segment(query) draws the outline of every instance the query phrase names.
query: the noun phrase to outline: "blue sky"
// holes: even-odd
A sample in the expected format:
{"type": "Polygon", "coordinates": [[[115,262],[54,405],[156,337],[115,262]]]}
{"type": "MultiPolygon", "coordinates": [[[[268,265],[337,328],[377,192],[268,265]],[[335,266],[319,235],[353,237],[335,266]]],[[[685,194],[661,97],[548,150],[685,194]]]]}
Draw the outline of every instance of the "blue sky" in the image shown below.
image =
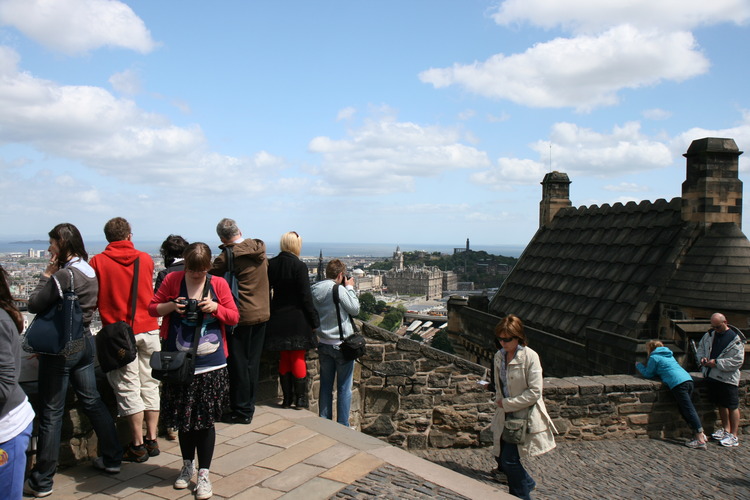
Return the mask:
{"type": "MultiPolygon", "coordinates": [[[[551,169],[569,173],[574,206],[679,197],[685,174],[684,153],[692,140],[708,136],[734,138],[741,150],[750,150],[750,67],[750,3],[746,0],[508,0],[501,2],[471,0],[302,1],[0,0],[0,188],[3,194],[0,236],[42,238],[57,222],[74,222],[87,238],[102,239],[101,227],[112,216],[124,216],[132,223],[136,239],[159,240],[171,233],[215,243],[214,224],[222,217],[235,217],[246,235],[276,242],[283,232],[296,229],[307,241],[410,244],[446,244],[525,245],[537,229],[542,177],[551,169]]],[[[747,182],[750,162],[742,155],[740,177],[747,182]]]]}

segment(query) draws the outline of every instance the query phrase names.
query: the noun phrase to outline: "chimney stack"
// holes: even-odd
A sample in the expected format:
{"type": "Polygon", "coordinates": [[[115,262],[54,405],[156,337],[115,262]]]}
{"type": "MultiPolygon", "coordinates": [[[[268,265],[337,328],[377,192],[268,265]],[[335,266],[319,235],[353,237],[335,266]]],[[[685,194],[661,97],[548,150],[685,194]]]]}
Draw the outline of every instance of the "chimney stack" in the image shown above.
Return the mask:
{"type": "Polygon", "coordinates": [[[703,138],[692,142],[685,156],[687,160],[687,170],[686,179],[682,185],[682,220],[706,224],[717,222],[733,222],[741,228],[742,218],[742,195],[743,185],[738,176],[738,159],[741,154],[734,140],[730,138],[703,138]]]}
{"type": "Polygon", "coordinates": [[[554,171],[546,174],[542,182],[542,199],[540,203],[540,228],[549,224],[560,209],[571,206],[571,202],[569,198],[569,186],[571,183],[566,173],[554,171]]]}

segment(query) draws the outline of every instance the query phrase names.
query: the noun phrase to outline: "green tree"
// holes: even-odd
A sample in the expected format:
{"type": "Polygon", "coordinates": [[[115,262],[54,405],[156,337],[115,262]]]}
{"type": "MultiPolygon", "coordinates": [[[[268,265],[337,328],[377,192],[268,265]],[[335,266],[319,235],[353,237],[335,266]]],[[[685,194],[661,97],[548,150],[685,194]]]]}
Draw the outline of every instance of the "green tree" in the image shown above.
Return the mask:
{"type": "Polygon", "coordinates": [[[381,314],[386,311],[387,307],[388,307],[385,301],[381,300],[378,300],[375,306],[375,308],[374,312],[377,314],[381,314]]]}
{"type": "Polygon", "coordinates": [[[417,333],[412,333],[410,337],[411,340],[416,340],[414,341],[422,342],[423,340],[423,338],[417,333]]]}
{"type": "Polygon", "coordinates": [[[355,317],[360,320],[366,322],[370,320],[371,316],[371,314],[363,309],[364,308],[360,308],[360,313],[355,317]]]}
{"type": "Polygon", "coordinates": [[[447,334],[448,333],[442,330],[436,333],[432,340],[431,346],[437,349],[441,350],[450,354],[455,354],[455,350],[447,334]]]}
{"type": "Polygon", "coordinates": [[[403,318],[403,312],[396,308],[392,308],[391,310],[384,315],[383,319],[379,325],[380,327],[390,331],[394,331],[401,325],[403,318]]]}
{"type": "Polygon", "coordinates": [[[361,311],[372,314],[376,312],[376,308],[377,302],[373,294],[369,292],[364,292],[359,297],[360,307],[361,311]]]}

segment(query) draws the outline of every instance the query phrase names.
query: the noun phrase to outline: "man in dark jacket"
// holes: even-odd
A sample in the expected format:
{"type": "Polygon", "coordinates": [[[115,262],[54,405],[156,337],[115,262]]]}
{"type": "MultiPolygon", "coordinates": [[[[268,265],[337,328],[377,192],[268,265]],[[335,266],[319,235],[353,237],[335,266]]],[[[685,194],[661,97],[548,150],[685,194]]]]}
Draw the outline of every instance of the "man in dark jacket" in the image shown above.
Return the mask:
{"type": "Polygon", "coordinates": [[[231,412],[227,413],[222,420],[228,423],[237,423],[250,424],[254,413],[257,391],[260,359],[265,337],[266,322],[270,319],[270,300],[267,270],[268,266],[265,243],[258,239],[243,238],[242,233],[233,219],[224,218],[217,224],[217,234],[222,242],[220,255],[215,259],[210,274],[224,276],[229,270],[229,261],[231,257],[233,271],[228,280],[232,286],[232,279],[236,279],[237,303],[240,315],[239,323],[228,338],[231,412]]]}

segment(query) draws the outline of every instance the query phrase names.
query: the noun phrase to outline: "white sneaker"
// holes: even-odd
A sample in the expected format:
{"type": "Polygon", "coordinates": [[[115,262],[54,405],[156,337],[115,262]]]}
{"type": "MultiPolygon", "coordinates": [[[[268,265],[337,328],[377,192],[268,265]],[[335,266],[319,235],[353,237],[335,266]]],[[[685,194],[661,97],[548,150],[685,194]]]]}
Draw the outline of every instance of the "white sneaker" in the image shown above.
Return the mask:
{"type": "Polygon", "coordinates": [[[739,443],[738,442],[738,438],[732,434],[731,433],[727,433],[724,438],[720,440],[720,444],[723,446],[728,447],[737,447],[739,443]]]}
{"type": "Polygon", "coordinates": [[[711,435],[712,439],[720,441],[729,434],[724,428],[719,428],[711,435]]]}
{"type": "Polygon", "coordinates": [[[697,439],[693,440],[685,443],[687,447],[694,449],[707,449],[706,442],[702,442],[697,439]]]}
{"type": "Polygon", "coordinates": [[[181,470],[179,475],[174,484],[174,489],[183,489],[187,488],[193,475],[195,471],[194,464],[192,460],[183,460],[183,466],[181,470]]]}
{"type": "Polygon", "coordinates": [[[198,473],[197,484],[196,488],[195,493],[196,500],[205,500],[210,499],[213,493],[212,490],[212,486],[209,477],[209,469],[199,469],[198,473]]]}

